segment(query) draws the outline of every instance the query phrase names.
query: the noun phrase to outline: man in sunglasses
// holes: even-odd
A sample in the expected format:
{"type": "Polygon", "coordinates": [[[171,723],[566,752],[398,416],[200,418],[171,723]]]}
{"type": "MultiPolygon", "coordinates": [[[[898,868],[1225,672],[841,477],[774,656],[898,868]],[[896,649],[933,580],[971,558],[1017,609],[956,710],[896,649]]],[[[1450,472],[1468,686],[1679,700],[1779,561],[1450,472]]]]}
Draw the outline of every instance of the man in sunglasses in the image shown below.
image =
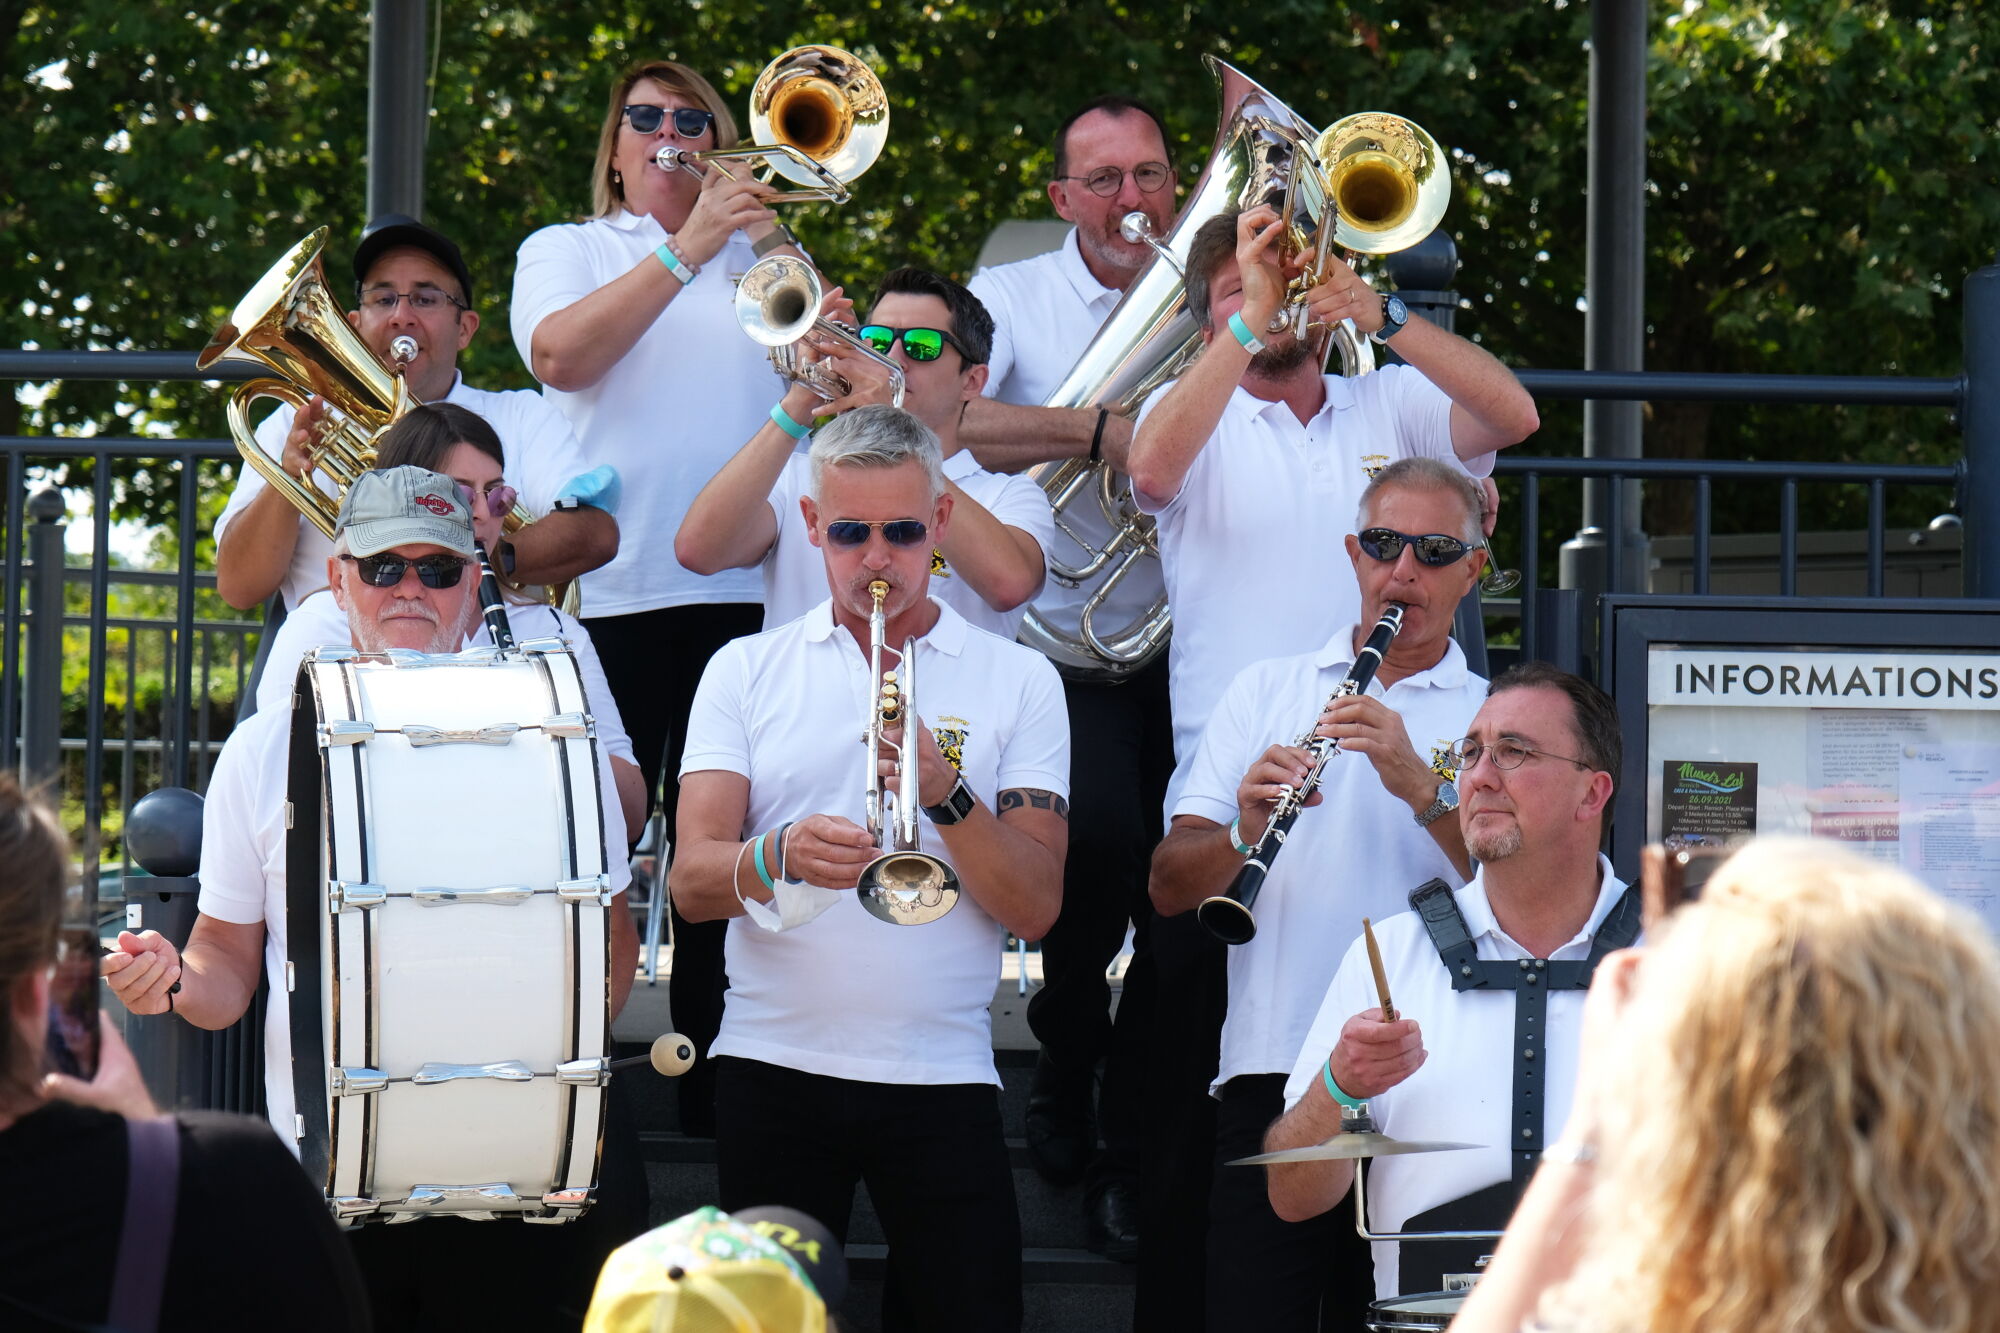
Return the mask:
{"type": "MultiPolygon", "coordinates": [[[[1312,1023],[1284,1088],[1285,1111],[1264,1140],[1268,1151],[1320,1142],[1341,1130],[1342,1105],[1364,1100],[1378,1130],[1395,1138],[1485,1145],[1476,1150],[1379,1158],[1370,1167],[1365,1190],[1374,1231],[1500,1230],[1535,1169],[1588,1170],[1589,1148],[1566,1142],[1585,998],[1598,958],[1636,942],[1640,919],[1639,893],[1618,880],[1600,849],[1608,829],[1622,748],[1615,705],[1595,685],[1543,663],[1530,661],[1497,677],[1452,757],[1462,798],[1457,820],[1480,872],[1456,892],[1428,886],[1412,897],[1414,908],[1373,924],[1397,1018],[1386,1023],[1363,946],[1349,947],[1312,1023]]],[[[1472,1272],[1492,1242],[1376,1243],[1375,1288],[1378,1298],[1441,1288],[1446,1274],[1472,1272]]],[[[1324,1217],[1351,1188],[1354,1163],[1328,1161],[1271,1166],[1269,1198],[1283,1217],[1324,1217]]]]}
{"type": "Polygon", "coordinates": [[[696,694],[680,776],[679,846],[669,883],[680,912],[692,920],[726,920],[728,992],[715,1057],[719,1203],[728,1211],[763,1200],[816,1216],[845,1242],[856,1179],[866,1184],[890,1246],[883,1327],[892,1330],[1015,1330],[1022,1324],[1020,1228],[996,1092],[989,1012],[1004,930],[1032,940],[1046,931],[1059,906],[1067,813],[1068,734],[1054,669],[1035,652],[974,627],[933,590],[932,543],[948,540],[959,516],[934,433],[907,411],[873,403],[849,410],[814,434],[804,514],[830,596],[783,626],[732,642],[711,658],[696,694]],[[921,807],[920,843],[955,869],[963,892],[952,910],[927,924],[902,926],[878,919],[856,899],[857,878],[879,852],[869,831],[855,738],[882,697],[869,663],[871,584],[886,583],[884,645],[910,656],[885,657],[921,722],[889,726],[885,739],[910,751],[903,778],[885,756],[884,781],[921,807]]]}
{"type": "MultiPolygon", "coordinates": [[[[352,256],[356,308],[346,317],[368,348],[386,366],[396,366],[391,345],[399,338],[411,338],[417,353],[402,369],[410,393],[421,402],[449,402],[468,408],[492,424],[506,451],[505,469],[536,522],[490,552],[500,575],[515,584],[559,583],[608,562],[619,549],[614,497],[600,476],[590,475],[566,418],[532,390],[484,391],[465,384],[456,363],[480,326],[469,269],[455,242],[412,218],[391,214],[372,221],[352,256]]],[[[247,610],[278,592],[290,610],[325,584],[329,541],[256,471],[246,467],[216,526],[218,591],[234,606],[247,610]]],[[[256,438],[267,454],[300,481],[315,477],[312,452],[316,431],[332,410],[315,398],[302,414],[283,404],[260,424],[256,438]]],[[[320,474],[314,481],[332,495],[332,484],[320,474]]]]}
{"type": "MultiPolygon", "coordinates": [[[[1255,899],[1255,938],[1228,951],[1228,1006],[1212,1093],[1218,1103],[1208,1234],[1208,1328],[1319,1329],[1323,1298],[1351,1297],[1367,1289],[1367,1251],[1331,1218],[1293,1224],[1274,1214],[1258,1173],[1221,1164],[1259,1151],[1264,1130],[1281,1110],[1284,1083],[1338,958],[1368,917],[1378,921],[1402,911],[1410,888],[1434,877],[1461,884],[1471,872],[1457,824],[1449,748],[1477,712],[1485,687],[1449,636],[1456,608],[1484,568],[1478,488],[1459,468],[1435,459],[1407,458],[1385,467],[1365,489],[1345,555],[1360,596],[1360,619],[1339,627],[1316,651],[1247,665],[1220,695],[1173,811],[1171,829],[1154,855],[1150,893],[1163,916],[1190,912],[1206,898],[1225,893],[1266,826],[1280,790],[1303,782],[1311,752],[1288,741],[1309,721],[1313,733],[1341,743],[1255,899]],[[1332,699],[1386,606],[1401,605],[1404,619],[1366,693],[1332,699]]],[[[1302,597],[1320,597],[1332,571],[1300,571],[1302,597]]],[[[1358,1325],[1351,1299],[1324,1326],[1345,1329],[1358,1325]]]]}
{"type": "MultiPolygon", "coordinates": [[[[123,935],[101,966],[111,992],[135,1015],[175,1014],[198,1027],[220,1030],[246,1013],[263,974],[270,982],[264,1034],[266,1112],[282,1141],[298,1151],[286,983],[286,796],[290,710],[261,710],[232,732],[216,762],[204,806],[198,918],[183,948],[152,931],[123,935]]],[[[354,647],[366,653],[402,649],[428,653],[457,653],[479,614],[471,512],[450,477],[407,466],[361,473],[344,498],[325,575],[349,622],[354,647]]],[[[628,1237],[606,1237],[596,1257],[568,1250],[591,1237],[562,1235],[578,1227],[489,1226],[443,1220],[410,1227],[367,1228],[351,1237],[370,1288],[377,1329],[422,1326],[411,1314],[425,1292],[450,1294],[498,1267],[507,1271],[524,1309],[545,1310],[567,1301],[583,1309],[600,1256],[628,1237]]],[[[621,1008],[634,981],[639,946],[630,911],[610,912],[612,1010],[621,1008]]],[[[623,894],[630,868],[616,850],[623,845],[624,823],[607,757],[599,750],[599,773],[611,890],[623,894]]],[[[448,832],[452,800],[478,800],[479,792],[443,793],[438,826],[448,832]]],[[[441,835],[439,856],[450,857],[450,838],[441,835]]]]}
{"type": "MultiPolygon", "coordinates": [[[[959,441],[959,422],[984,385],[993,325],[981,302],[963,286],[929,270],[905,267],[884,275],[859,336],[903,371],[905,389],[903,408],[931,429],[940,440],[946,489],[955,504],[949,532],[935,544],[931,572],[935,594],[973,624],[1011,641],[1044,576],[1044,547],[1054,538],[1053,516],[1042,489],[1027,477],[986,471],[959,441]]],[[[801,511],[811,478],[808,457],[774,414],[698,495],[676,537],[676,556],[698,574],[761,565],[764,579],[764,628],[772,628],[805,613],[825,598],[825,573],[801,511]]],[[[825,353],[856,389],[838,401],[823,403],[810,388],[793,383],[779,406],[790,421],[811,422],[816,412],[838,413],[863,403],[890,401],[884,369],[849,348],[831,343],[825,353]]]]}

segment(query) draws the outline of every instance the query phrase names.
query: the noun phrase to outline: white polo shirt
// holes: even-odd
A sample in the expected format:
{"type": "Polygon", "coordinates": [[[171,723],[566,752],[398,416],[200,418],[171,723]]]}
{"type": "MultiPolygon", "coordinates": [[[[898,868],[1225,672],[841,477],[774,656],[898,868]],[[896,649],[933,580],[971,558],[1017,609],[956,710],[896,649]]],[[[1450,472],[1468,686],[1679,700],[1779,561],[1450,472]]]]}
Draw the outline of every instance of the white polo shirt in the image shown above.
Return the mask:
{"type": "MultiPolygon", "coordinates": [[[[851,892],[782,884],[776,905],[730,921],[725,942],[729,983],[721,1029],[711,1051],[833,1077],[894,1084],[999,1083],[992,1056],[989,1010],[1004,932],[966,892],[951,913],[922,927],[897,927],[870,916],[851,892]]],[[[710,660],[694,699],[680,776],[713,769],[747,776],[751,794],[741,836],[749,837],[817,812],[843,816],[865,827],[866,748],[856,742],[877,694],[862,646],[833,619],[830,599],[775,630],[731,641],[710,660]]],[[[941,601],[938,621],[918,645],[916,706],[983,805],[994,811],[998,793],[1014,787],[1068,793],[1068,724],[1060,683],[1048,661],[1030,650],[977,629],[941,601]]],[[[923,846],[941,854],[944,838],[920,816],[923,846]]]]}
{"type": "MultiPolygon", "coordinates": [[[[1229,952],[1228,1001],[1214,1091],[1235,1076],[1289,1072],[1339,956],[1360,933],[1363,916],[1378,923],[1407,910],[1408,893],[1434,877],[1457,885],[1459,876],[1430,833],[1416,825],[1408,805],[1384,789],[1372,763],[1364,755],[1336,752],[1322,775],[1323,803],[1301,812],[1253,907],[1258,933],[1229,952]]],[[[1338,630],[1318,652],[1254,663],[1239,673],[1215,706],[1173,815],[1194,815],[1226,826],[1237,817],[1236,793],[1245,773],[1271,745],[1294,741],[1348,674],[1355,660],[1352,625],[1338,630]]],[[[1448,748],[1463,736],[1485,696],[1486,680],[1470,672],[1458,644],[1451,641],[1437,666],[1370,692],[1399,714],[1414,749],[1442,776],[1455,776],[1448,748]]]]}
{"type": "MultiPolygon", "coordinates": [[[[778,538],[762,563],[766,630],[788,622],[829,597],[822,552],[810,542],[799,500],[810,491],[810,460],[803,450],[792,455],[767,500],[778,523],[778,538]]],[[[1054,537],[1054,519],[1043,490],[1024,475],[995,473],[981,468],[970,450],[962,448],[943,461],[943,474],[1005,526],[1027,532],[1045,553],[1054,537]]],[[[977,627],[1011,641],[1026,613],[1026,604],[1006,612],[997,611],[955,574],[941,554],[933,552],[931,592],[977,627]]]]}
{"type": "MultiPolygon", "coordinates": [[[[488,391],[471,388],[460,375],[442,401],[462,406],[482,416],[494,429],[503,449],[503,476],[519,491],[521,504],[537,518],[548,513],[565,484],[588,470],[567,420],[538,394],[530,390],[488,391]]],[[[298,608],[312,592],[326,588],[326,561],[332,552],[332,542],[301,515],[297,518],[299,534],[290,565],[279,590],[287,608],[298,608]]],[[[246,464],[231,496],[214,527],[218,543],[229,523],[269,485],[261,473],[246,464]]],[[[282,404],[258,426],[255,440],[274,464],[279,463],[295,414],[290,404],[282,404]]],[[[331,497],[335,490],[323,475],[314,474],[315,483],[331,497]]]]}
{"type": "MultiPolygon", "coordinates": [[[[626,355],[593,386],[573,392],[542,390],[573,426],[587,464],[615,466],[623,480],[620,551],[611,563],[583,576],[582,601],[592,617],[695,604],[756,602],[761,595],[757,572],[744,568],[703,577],[683,568],[673,555],[672,542],[694,497],[763,421],[787,386],[769,364],[766,349],[745,336],[732,313],[736,282],[755,260],[751,244],[739,230],[684,291],[679,292],[626,355]]],[[[654,217],[623,212],[614,218],[545,227],[521,244],[511,308],[512,333],[521,359],[533,370],[533,335],[541,322],[632,270],[664,241],[666,233],[654,217]]]]}
{"type": "MultiPolygon", "coordinates": [[[[264,1030],[265,1086],[268,1118],[281,1141],[297,1154],[293,1073],[290,1066],[289,996],[283,979],[287,954],[287,918],[285,825],[291,709],[287,706],[257,712],[231,733],[216,760],[204,802],[198,911],[223,922],[265,927],[264,956],[268,993],[264,1030]]],[[[607,854],[606,865],[614,893],[623,893],[630,880],[629,863],[622,854],[626,829],[604,746],[597,748],[607,854]]],[[[500,792],[466,792],[465,800],[506,799],[500,792]]],[[[448,837],[439,854],[450,855],[448,837]]],[[[439,818],[449,824],[448,809],[439,818]]]]}
{"type": "MultiPolygon", "coordinates": [[[[1325,376],[1326,401],[1312,419],[1302,424],[1284,402],[1268,402],[1236,387],[1211,438],[1193,461],[1176,496],[1157,510],[1161,560],[1175,628],[1168,655],[1177,767],[1168,787],[1166,809],[1173,810],[1211,705],[1244,662],[1313,651],[1337,628],[1360,618],[1360,598],[1343,539],[1352,532],[1360,496],[1373,473],[1402,456],[1430,456],[1482,477],[1492,469],[1490,452],[1466,466],[1457,457],[1450,438],[1450,399],[1415,370],[1392,365],[1355,379],[1325,376]]],[[[1171,383],[1151,396],[1139,416],[1141,423],[1165,398],[1171,383]]]]}
{"type": "MultiPolygon", "coordinates": [[[[967,286],[986,305],[996,324],[985,395],[1011,404],[1041,406],[1065,380],[1123,294],[1100,283],[1086,266],[1074,227],[1057,250],[976,273],[967,286]]],[[[1101,633],[1131,625],[1151,607],[1164,590],[1156,560],[1143,560],[1111,591],[1093,621],[1101,633]]],[[[1046,621],[1072,635],[1078,633],[1082,608],[1101,577],[1080,588],[1068,588],[1051,576],[1032,605],[1046,621]]],[[[1064,522],[1073,531],[1100,548],[1113,532],[1097,504],[1086,498],[1065,511],[1064,522]]],[[[1059,530],[1045,547],[1051,562],[1077,568],[1092,557],[1079,542],[1059,530]]]]}
{"type": "MultiPolygon", "coordinates": [[[[1373,925],[1393,999],[1400,1015],[1418,1022],[1428,1059],[1408,1080],[1368,1100],[1380,1131],[1402,1140],[1480,1143],[1481,1149],[1377,1158],[1368,1169],[1371,1230],[1399,1231],[1411,1217],[1509,1179],[1515,1006],[1514,992],[1490,990],[1457,992],[1417,912],[1407,911],[1373,925]]],[[[1332,1051],[1347,1018],[1379,1004],[1365,947],[1358,940],[1348,948],[1298,1054],[1284,1093],[1288,1110],[1302,1098],[1332,1051]]],[[[1570,1113],[1576,1079],[1585,990],[1557,990],[1549,994],[1545,1040],[1544,1143],[1560,1139],[1570,1113]]],[[[1480,960],[1522,960],[1533,956],[1500,929],[1489,902],[1482,873],[1455,895],[1480,960]]],[[[1627,889],[1600,855],[1600,891],[1583,930],[1549,957],[1556,961],[1585,961],[1599,927],[1627,889]]],[[[1399,1243],[1383,1242],[1373,1245],[1378,1297],[1398,1295],[1399,1243]]]]}
{"type": "MultiPolygon", "coordinates": [[[[289,612],[276,632],[256,693],[257,711],[288,711],[299,662],[316,647],[352,643],[349,620],[328,589],[322,589],[289,612]]],[[[580,622],[555,607],[536,605],[509,605],[509,621],[517,640],[558,637],[569,641],[597,727],[600,751],[636,764],[634,752],[589,633],[580,622]]],[[[465,644],[468,648],[492,647],[491,634],[483,618],[465,644]]]]}

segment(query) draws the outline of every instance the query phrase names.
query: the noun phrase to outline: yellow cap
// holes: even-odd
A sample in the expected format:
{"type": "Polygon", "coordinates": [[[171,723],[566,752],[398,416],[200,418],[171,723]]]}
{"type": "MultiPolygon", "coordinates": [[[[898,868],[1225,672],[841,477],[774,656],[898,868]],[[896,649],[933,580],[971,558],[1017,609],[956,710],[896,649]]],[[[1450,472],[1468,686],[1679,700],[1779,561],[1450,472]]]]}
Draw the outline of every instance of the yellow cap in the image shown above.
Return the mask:
{"type": "Polygon", "coordinates": [[[603,1266],[582,1333],[826,1333],[826,1306],[803,1271],[780,1244],[713,1207],[705,1207],[644,1234],[614,1251],[603,1266]]]}

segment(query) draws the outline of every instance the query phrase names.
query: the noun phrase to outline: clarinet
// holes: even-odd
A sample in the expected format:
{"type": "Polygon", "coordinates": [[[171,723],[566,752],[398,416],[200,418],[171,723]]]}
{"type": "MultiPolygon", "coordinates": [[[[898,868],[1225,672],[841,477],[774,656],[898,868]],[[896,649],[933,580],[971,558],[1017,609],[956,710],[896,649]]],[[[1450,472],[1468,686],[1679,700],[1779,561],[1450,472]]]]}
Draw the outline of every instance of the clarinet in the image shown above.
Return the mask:
{"type": "MultiPolygon", "coordinates": [[[[1282,790],[1263,833],[1248,854],[1227,892],[1204,899],[1195,912],[1199,923],[1210,935],[1228,945],[1242,945],[1255,937],[1256,925],[1251,909],[1271,866],[1306,802],[1318,786],[1323,770],[1338,751],[1338,741],[1316,735],[1317,719],[1293,745],[1312,751],[1313,763],[1299,787],[1282,790]]],[[[1389,603],[1367,639],[1351,669],[1327,703],[1365,691],[1381,663],[1389,645],[1402,626],[1405,608],[1399,603],[1389,603]]]]}
{"type": "Polygon", "coordinates": [[[512,652],[516,647],[499,582],[483,543],[475,538],[475,549],[480,571],[479,592],[484,620],[496,648],[503,652],[512,652]]]}

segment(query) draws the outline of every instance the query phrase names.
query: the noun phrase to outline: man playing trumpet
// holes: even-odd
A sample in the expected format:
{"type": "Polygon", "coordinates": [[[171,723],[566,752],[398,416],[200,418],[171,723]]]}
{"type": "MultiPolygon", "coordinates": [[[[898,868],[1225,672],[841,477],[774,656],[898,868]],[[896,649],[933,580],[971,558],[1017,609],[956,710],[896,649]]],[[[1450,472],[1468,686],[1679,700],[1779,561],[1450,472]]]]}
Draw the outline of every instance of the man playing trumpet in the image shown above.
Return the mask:
{"type": "Polygon", "coordinates": [[[1255,663],[1239,673],[1215,706],[1153,865],[1150,893],[1162,915],[1182,913],[1227,890],[1264,830],[1280,792],[1302,783],[1310,762],[1308,750],[1271,739],[1296,734],[1303,711],[1329,700],[1353,667],[1368,632],[1391,603],[1404,607],[1402,630],[1391,640],[1369,691],[1332,699],[1314,721],[1313,734],[1340,742],[1257,898],[1255,937],[1231,951],[1215,1098],[1219,1104],[1208,1248],[1208,1328],[1282,1331],[1351,1326],[1321,1313],[1356,1310],[1366,1301],[1366,1249],[1330,1217],[1292,1224],[1274,1214],[1258,1172],[1221,1164],[1260,1151],[1265,1129],[1282,1110],[1284,1085],[1334,967],[1367,916],[1379,920],[1403,912],[1409,890],[1434,877],[1461,884],[1471,872],[1457,822],[1450,747],[1479,709],[1486,688],[1449,636],[1455,610],[1485,566],[1479,539],[1480,496],[1473,482],[1451,464],[1417,457],[1390,464],[1368,485],[1346,550],[1361,596],[1362,620],[1342,627],[1317,652],[1255,663]]]}
{"type": "Polygon", "coordinates": [[[1000,1120],[988,1016],[1004,928],[1031,940],[1046,931],[1059,909],[1067,814],[1068,734],[1056,672],[1036,653],[978,629],[930,592],[932,550],[954,521],[935,434],[906,411],[871,404],[848,411],[815,434],[804,516],[810,541],[821,550],[830,599],[776,629],[730,643],[710,660],[696,695],[680,777],[679,848],[670,883],[679,910],[691,920],[727,919],[728,998],[716,1043],[719,1199],[725,1210],[774,1201],[822,1219],[844,1243],[855,1180],[865,1181],[889,1242],[885,1329],[1017,1330],[1021,1320],[1019,1221],[1000,1120]],[[864,824],[865,760],[855,738],[872,725],[885,683],[869,669],[874,584],[884,584],[882,646],[900,654],[898,681],[922,680],[881,738],[902,764],[884,763],[878,779],[922,807],[922,836],[963,886],[957,908],[928,924],[900,930],[865,911],[851,890],[881,849],[864,824]]]}

